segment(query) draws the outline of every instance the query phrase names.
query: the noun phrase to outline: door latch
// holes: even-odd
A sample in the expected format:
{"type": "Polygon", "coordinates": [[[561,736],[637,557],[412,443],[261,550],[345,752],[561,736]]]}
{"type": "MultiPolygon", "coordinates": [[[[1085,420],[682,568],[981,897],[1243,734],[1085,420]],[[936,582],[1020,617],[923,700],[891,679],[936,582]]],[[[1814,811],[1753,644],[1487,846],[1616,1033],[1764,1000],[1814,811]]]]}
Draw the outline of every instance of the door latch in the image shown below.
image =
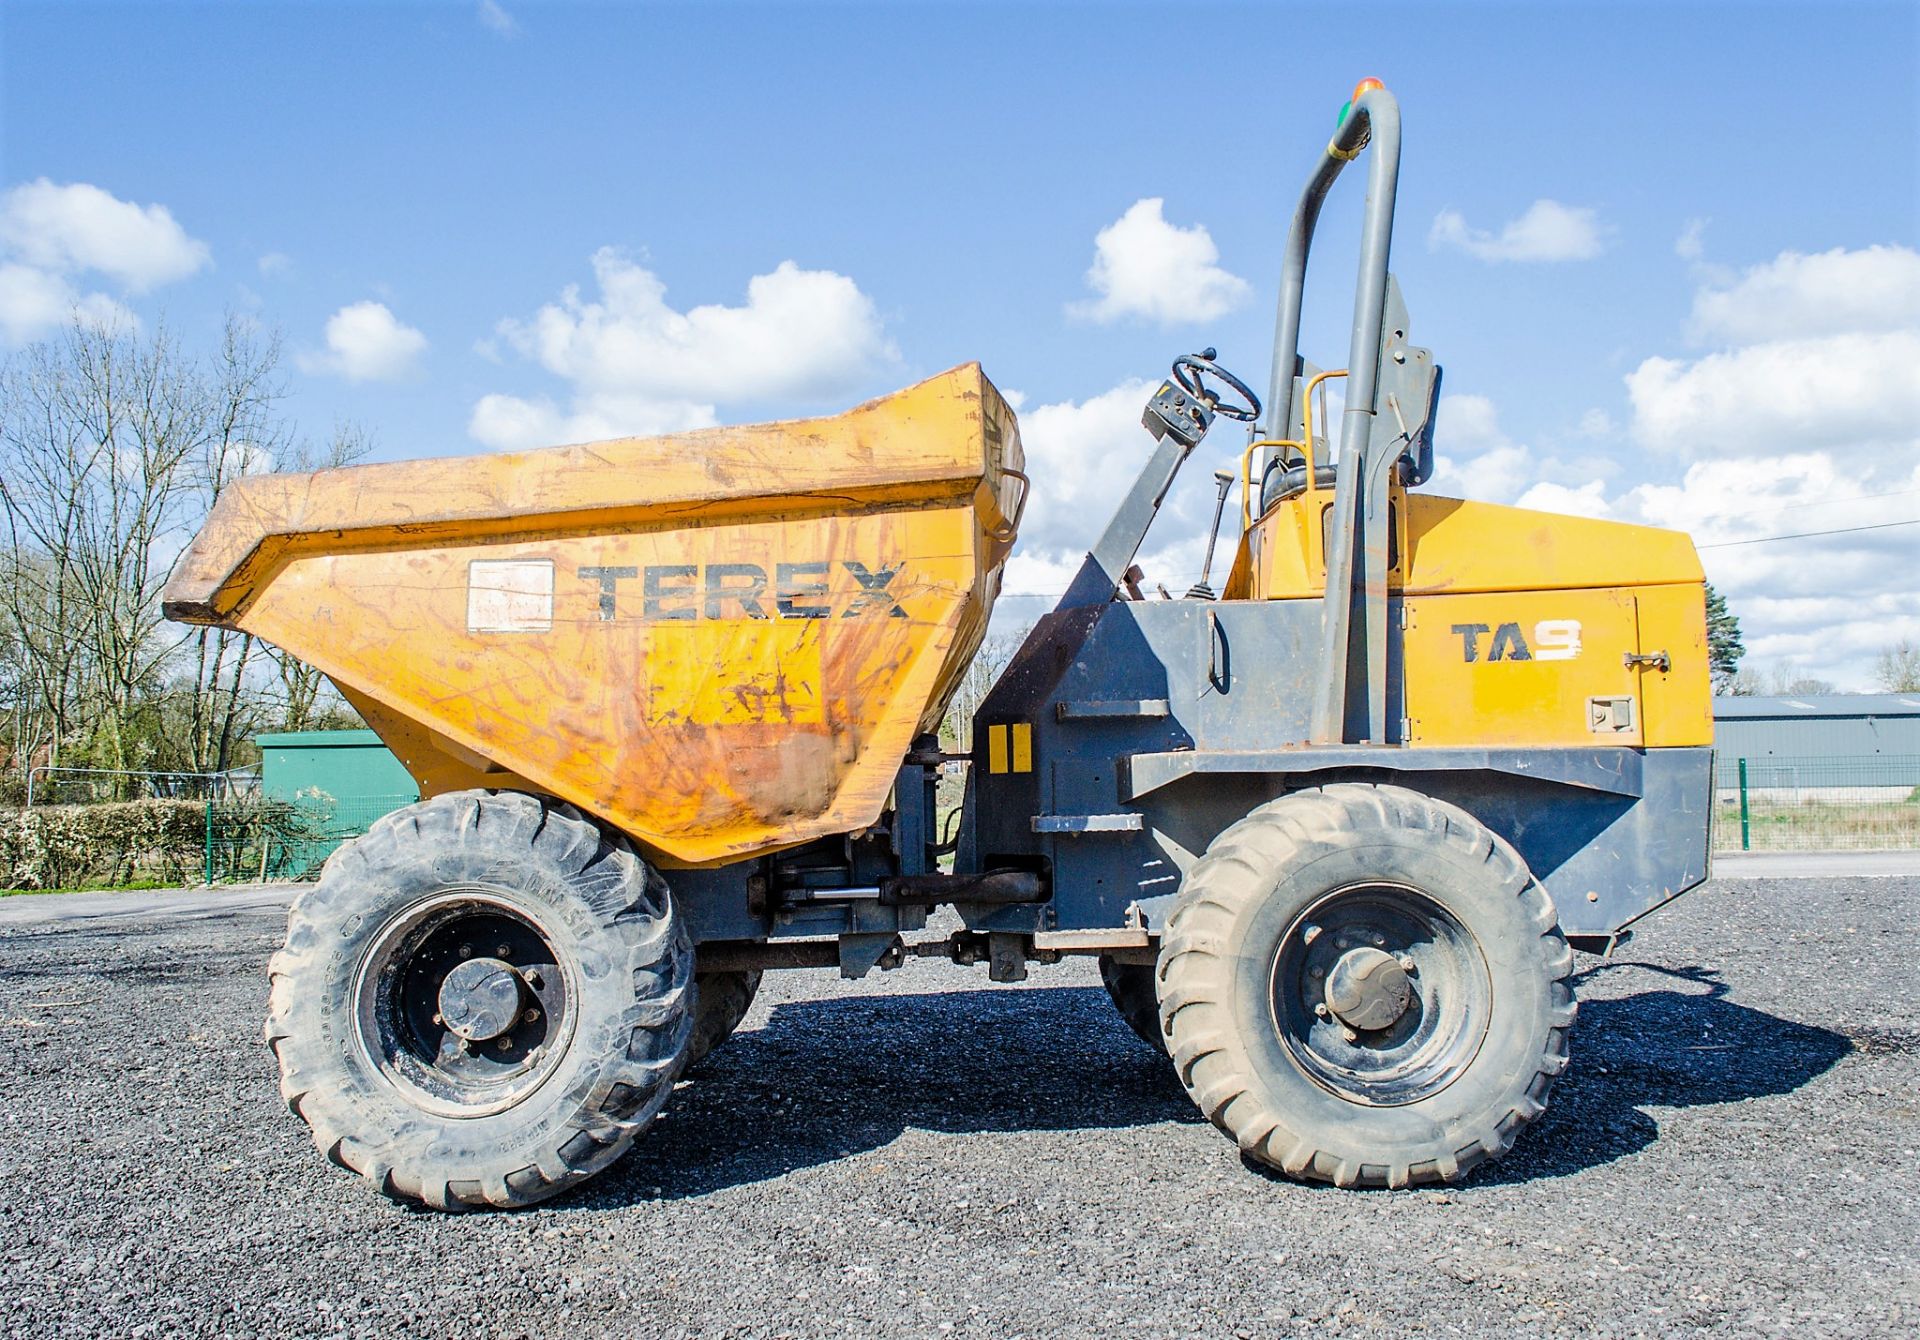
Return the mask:
{"type": "Polygon", "coordinates": [[[1658,651],[1651,653],[1638,653],[1628,652],[1623,654],[1623,663],[1626,668],[1651,668],[1663,672],[1669,671],[1671,667],[1670,657],[1666,651],[1658,651]]]}

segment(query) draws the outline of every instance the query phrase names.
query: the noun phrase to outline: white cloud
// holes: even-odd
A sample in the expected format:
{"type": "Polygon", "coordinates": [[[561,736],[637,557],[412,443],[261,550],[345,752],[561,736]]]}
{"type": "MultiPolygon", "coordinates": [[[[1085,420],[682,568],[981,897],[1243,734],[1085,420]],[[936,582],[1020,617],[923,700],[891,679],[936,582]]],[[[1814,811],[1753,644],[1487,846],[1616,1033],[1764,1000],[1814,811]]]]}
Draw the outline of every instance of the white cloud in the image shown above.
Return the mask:
{"type": "Polygon", "coordinates": [[[1920,328],[1920,253],[1903,246],[1878,245],[1857,250],[1837,249],[1810,255],[1786,251],[1769,262],[1749,268],[1735,281],[1701,287],[1694,300],[1689,332],[1698,340],[1738,343],[1920,328]]]}
{"type": "Polygon", "coordinates": [[[1738,275],[1707,275],[1695,293],[1689,332],[1723,346],[1697,358],[1649,357],[1625,377],[1632,410],[1631,432],[1640,445],[1663,456],[1757,458],[1821,450],[1840,451],[1857,461],[1860,474],[1903,461],[1920,436],[1920,253],[1897,245],[1809,254],[1787,251],[1738,275]]]}
{"type": "Polygon", "coordinates": [[[86,183],[61,185],[43,178],[11,188],[0,201],[0,244],[15,260],[51,273],[100,272],[139,292],[187,277],[209,263],[207,245],[188,236],[163,205],[139,206],[86,183]]]}
{"type": "Polygon", "coordinates": [[[1674,255],[1686,260],[1693,261],[1700,260],[1704,254],[1704,232],[1710,221],[1703,217],[1694,217],[1688,221],[1674,243],[1674,255]]]}
{"type": "Polygon", "coordinates": [[[289,274],[293,268],[293,263],[290,257],[283,253],[275,251],[262,254],[256,262],[258,272],[262,277],[271,278],[289,274]]]}
{"type": "Polygon", "coordinates": [[[1470,227],[1458,211],[1446,208],[1437,215],[1428,238],[1431,248],[1453,247],[1486,262],[1554,262],[1593,259],[1603,251],[1614,230],[1600,221],[1596,209],[1568,205],[1542,198],[1496,233],[1470,227]]]}
{"type": "Polygon", "coordinates": [[[101,275],[128,293],[137,293],[190,276],[209,262],[207,245],[188,236],[164,206],[132,204],[90,184],[58,184],[43,178],[8,189],[0,199],[0,337],[15,345],[41,337],[72,318],[117,324],[138,324],[132,313],[114,296],[82,286],[81,276],[101,275]]]}
{"type": "Polygon", "coordinates": [[[16,346],[41,337],[75,316],[92,324],[107,326],[138,326],[138,321],[128,309],[103,293],[81,294],[64,277],[21,264],[0,264],[0,340],[16,346]]]}
{"type": "Polygon", "coordinates": [[[1161,197],[1137,200],[1120,218],[1095,235],[1095,259],[1085,278],[1098,299],[1069,306],[1070,315],[1103,323],[1137,315],[1164,324],[1211,320],[1242,304],[1250,290],[1245,281],[1218,266],[1218,248],[1203,224],[1181,228],[1166,221],[1161,197]]]}
{"type": "Polygon", "coordinates": [[[1608,438],[1614,436],[1618,430],[1617,426],[1611,416],[1605,410],[1598,408],[1591,408],[1584,412],[1579,421],[1576,430],[1580,436],[1590,438],[1608,438]]]}
{"type": "Polygon", "coordinates": [[[1696,462],[1675,485],[1641,484],[1618,501],[1627,518],[1688,531],[1700,546],[1707,573],[1740,619],[1752,663],[1783,666],[1855,689],[1867,688],[1873,655],[1899,637],[1920,634],[1920,593],[1911,581],[1916,528],[1859,530],[1920,517],[1920,443],[1913,445],[1889,469],[1826,451],[1696,462]]]}
{"type": "Polygon", "coordinates": [[[1444,423],[1449,447],[1470,453],[1492,449],[1509,444],[1509,440],[1500,425],[1497,407],[1489,397],[1477,394],[1448,394],[1443,396],[1435,424],[1444,423]]]}
{"type": "Polygon", "coordinates": [[[519,28],[517,21],[495,0],[480,0],[477,10],[477,16],[481,24],[494,33],[503,37],[511,37],[517,35],[519,28]]]}
{"type": "Polygon", "coordinates": [[[1920,330],[1850,334],[1753,344],[1691,360],[1649,357],[1626,377],[1635,437],[1650,450],[1685,458],[1719,454],[1760,454],[1810,446],[1863,449],[1869,444],[1910,437],[1920,418],[1920,330]]]}
{"type": "Polygon", "coordinates": [[[1514,505],[1522,508],[1587,517],[1608,517],[1612,510],[1605,496],[1605,482],[1597,479],[1575,486],[1549,481],[1542,481],[1531,484],[1515,499],[1514,505]]]}
{"type": "Polygon", "coordinates": [[[1508,502],[1539,477],[1540,468],[1529,448],[1509,437],[1500,425],[1497,408],[1490,398],[1476,394],[1444,394],[1435,419],[1436,441],[1447,449],[1436,457],[1436,482],[1441,491],[1476,500],[1508,502]]]}
{"type": "Polygon", "coordinates": [[[803,270],[790,260],[749,281],[744,306],[706,305],[679,312],[666,304],[664,282],[615,248],[603,248],[591,258],[600,294],[590,301],[573,285],[527,320],[506,319],[497,327],[500,341],[571,386],[565,408],[548,397],[485,396],[476,404],[469,423],[470,436],[494,448],[511,449],[711,426],[723,404],[763,400],[816,401],[849,391],[875,366],[897,358],[872,302],[851,279],[830,271],[803,270]]]}
{"type": "Polygon", "coordinates": [[[1021,437],[1029,474],[1036,482],[1023,519],[1020,548],[1027,553],[1066,553],[1076,556],[1090,546],[1150,451],[1151,439],[1140,423],[1143,407],[1151,397],[1156,384],[1131,379],[1099,395],[1078,402],[1068,401],[1040,405],[1021,414],[1021,437]]]}
{"type": "Polygon", "coordinates": [[[401,322],[384,304],[364,300],[341,308],[330,317],[325,326],[325,352],[300,355],[299,366],[309,373],[339,375],[351,381],[394,381],[413,375],[428,342],[422,332],[401,322]]]}

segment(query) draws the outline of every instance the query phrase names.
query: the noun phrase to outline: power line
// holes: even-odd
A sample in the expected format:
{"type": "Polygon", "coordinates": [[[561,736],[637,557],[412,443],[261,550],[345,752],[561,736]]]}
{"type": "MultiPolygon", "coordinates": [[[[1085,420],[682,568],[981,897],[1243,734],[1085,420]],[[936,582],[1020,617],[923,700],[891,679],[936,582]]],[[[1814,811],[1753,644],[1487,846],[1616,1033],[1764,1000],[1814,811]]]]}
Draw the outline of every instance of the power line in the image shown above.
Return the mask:
{"type": "Polygon", "coordinates": [[[1712,549],[1860,532],[1916,525],[1920,525],[1920,517],[1908,520],[1771,536],[1701,545],[1695,546],[1699,549],[1712,549]]]}

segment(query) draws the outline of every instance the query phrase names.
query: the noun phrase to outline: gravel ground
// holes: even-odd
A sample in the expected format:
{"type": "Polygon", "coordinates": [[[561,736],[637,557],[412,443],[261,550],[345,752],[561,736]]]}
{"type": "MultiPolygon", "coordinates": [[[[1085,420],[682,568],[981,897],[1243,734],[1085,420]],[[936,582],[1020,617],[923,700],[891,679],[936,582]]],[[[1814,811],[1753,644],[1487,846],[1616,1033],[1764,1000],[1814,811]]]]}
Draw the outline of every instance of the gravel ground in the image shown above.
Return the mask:
{"type": "Polygon", "coordinates": [[[1614,963],[1586,959],[1574,1062],[1549,1115],[1510,1157],[1447,1192],[1347,1192],[1291,1184],[1250,1170],[1193,1109],[1163,1060],[1131,1038],[1084,961],[1036,971],[1023,987],[987,987],[983,974],[928,962],[852,984],[818,971],[773,974],[739,1037],[685,1082],[648,1140],[580,1193],[532,1212],[443,1218],[391,1204],[321,1160],[280,1102],[260,1034],[265,960],[282,928],[274,907],[59,923],[0,922],[0,1329],[10,1335],[308,1334],[549,1336],[1152,1335],[1265,1336],[1303,1331],[1521,1335],[1912,1334],[1919,1328],[1920,995],[1914,988],[1920,878],[1727,880],[1658,913],[1614,963]]]}

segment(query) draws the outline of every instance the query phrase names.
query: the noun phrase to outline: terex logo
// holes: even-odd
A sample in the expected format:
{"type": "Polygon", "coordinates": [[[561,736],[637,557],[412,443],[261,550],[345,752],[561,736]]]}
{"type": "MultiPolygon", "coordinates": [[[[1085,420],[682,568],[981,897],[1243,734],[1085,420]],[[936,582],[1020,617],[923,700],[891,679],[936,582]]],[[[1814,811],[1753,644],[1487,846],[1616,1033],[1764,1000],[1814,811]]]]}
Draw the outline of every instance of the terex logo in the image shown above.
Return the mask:
{"type": "Polygon", "coordinates": [[[1542,620],[1533,625],[1533,642],[1530,647],[1517,622],[1500,623],[1497,627],[1479,623],[1452,625],[1450,631],[1462,638],[1463,661],[1470,663],[1480,660],[1482,639],[1491,634],[1486,661],[1572,660],[1581,652],[1581,623],[1576,620],[1542,620]]]}
{"type": "MultiPolygon", "coordinates": [[[[620,588],[623,581],[639,581],[640,617],[646,621],[743,618],[822,619],[836,617],[830,562],[777,563],[770,581],[765,567],[748,563],[730,563],[579,567],[578,577],[598,584],[598,615],[603,622],[630,615],[631,593],[620,588]]],[[[854,580],[852,596],[838,612],[838,617],[908,617],[888,589],[905,564],[871,569],[856,560],[836,560],[837,566],[854,580]]]]}

